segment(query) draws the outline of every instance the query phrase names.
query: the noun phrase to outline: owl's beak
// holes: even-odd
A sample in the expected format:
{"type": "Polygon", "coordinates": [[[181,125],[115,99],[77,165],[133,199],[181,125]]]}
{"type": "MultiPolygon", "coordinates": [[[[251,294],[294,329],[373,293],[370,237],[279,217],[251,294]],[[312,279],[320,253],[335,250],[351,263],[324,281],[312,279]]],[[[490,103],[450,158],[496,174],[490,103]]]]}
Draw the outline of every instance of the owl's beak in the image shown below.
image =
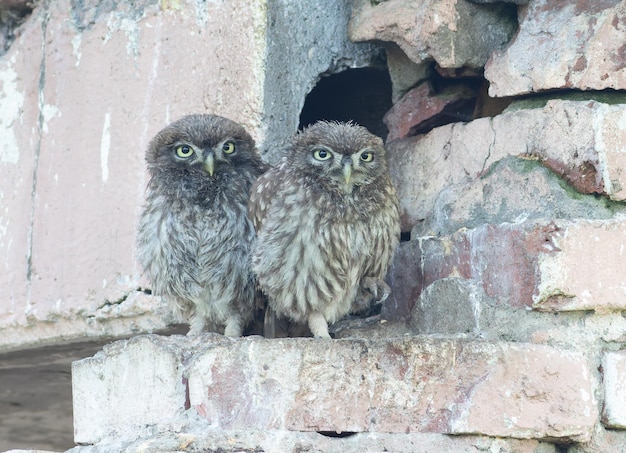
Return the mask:
{"type": "Polygon", "coordinates": [[[214,172],[214,166],[215,164],[213,151],[207,154],[207,155],[204,162],[204,170],[209,173],[210,176],[212,176],[214,172]]]}
{"type": "Polygon", "coordinates": [[[345,161],[344,159],[343,164],[343,174],[346,185],[349,185],[351,179],[352,171],[352,162],[350,161],[345,161]]]}

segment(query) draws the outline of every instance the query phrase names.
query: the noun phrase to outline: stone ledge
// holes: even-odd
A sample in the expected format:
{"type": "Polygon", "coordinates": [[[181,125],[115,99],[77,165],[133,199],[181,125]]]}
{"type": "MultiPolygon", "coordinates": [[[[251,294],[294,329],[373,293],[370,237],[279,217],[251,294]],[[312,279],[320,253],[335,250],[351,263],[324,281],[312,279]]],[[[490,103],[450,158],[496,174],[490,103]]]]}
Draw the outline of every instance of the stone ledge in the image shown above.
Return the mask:
{"type": "MultiPolygon", "coordinates": [[[[479,436],[451,436],[439,434],[412,433],[408,434],[388,433],[359,433],[343,437],[335,437],[312,432],[298,432],[282,430],[256,431],[229,431],[209,429],[198,430],[181,433],[161,433],[153,437],[141,439],[131,442],[116,442],[106,445],[106,451],[123,451],[127,453],[151,453],[179,451],[192,452],[218,451],[224,453],[234,452],[327,453],[353,453],[389,451],[398,452],[441,452],[476,453],[488,451],[527,453],[557,453],[555,445],[535,440],[502,439],[479,436]]],[[[104,450],[99,446],[83,446],[71,449],[66,453],[99,453],[104,450]]]]}
{"type": "Polygon", "coordinates": [[[274,340],[251,337],[232,340],[212,333],[198,338],[143,336],[112,344],[93,357],[73,363],[75,438],[77,443],[88,444],[153,435],[199,418],[205,427],[222,430],[401,433],[476,434],[517,438],[558,440],[563,442],[588,440],[599,415],[594,395],[596,385],[582,354],[534,344],[496,343],[420,336],[381,340],[346,340],[324,341],[303,338],[274,340]]]}

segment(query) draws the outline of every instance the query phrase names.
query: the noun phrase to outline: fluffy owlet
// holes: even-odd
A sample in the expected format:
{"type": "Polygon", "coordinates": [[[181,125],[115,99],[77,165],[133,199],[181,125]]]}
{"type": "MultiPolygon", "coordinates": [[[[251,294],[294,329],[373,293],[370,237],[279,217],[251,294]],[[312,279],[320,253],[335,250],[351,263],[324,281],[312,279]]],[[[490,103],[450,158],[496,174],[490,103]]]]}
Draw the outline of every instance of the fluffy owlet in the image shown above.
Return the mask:
{"type": "Polygon", "coordinates": [[[299,323],[307,323],[314,336],[330,338],[327,326],[347,314],[355,305],[384,300],[391,291],[383,280],[399,240],[400,227],[397,197],[388,172],[382,140],[362,127],[351,123],[318,122],[296,135],[280,163],[257,180],[251,191],[250,214],[257,232],[257,240],[252,252],[252,263],[260,288],[267,296],[269,305],[277,315],[299,323]]]}
{"type": "Polygon", "coordinates": [[[189,334],[197,334],[206,329],[219,332],[224,327],[224,335],[239,336],[254,314],[255,283],[250,264],[250,248],[255,235],[247,210],[249,194],[253,182],[266,169],[255,149],[255,142],[242,126],[228,119],[214,115],[189,115],[167,126],[153,138],[146,153],[146,159],[150,178],[147,190],[147,204],[141,217],[138,234],[139,259],[152,285],[153,293],[164,298],[181,320],[190,323],[189,334]]]}

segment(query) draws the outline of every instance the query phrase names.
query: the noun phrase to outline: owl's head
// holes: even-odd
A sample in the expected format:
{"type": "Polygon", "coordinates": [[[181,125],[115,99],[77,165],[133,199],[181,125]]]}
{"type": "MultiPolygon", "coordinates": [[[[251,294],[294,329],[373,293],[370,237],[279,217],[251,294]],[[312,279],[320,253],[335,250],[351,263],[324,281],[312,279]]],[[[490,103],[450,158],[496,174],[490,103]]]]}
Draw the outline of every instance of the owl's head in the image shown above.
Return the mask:
{"type": "Polygon", "coordinates": [[[151,142],[146,153],[146,159],[149,169],[153,175],[163,172],[181,177],[189,175],[199,176],[203,178],[216,178],[220,173],[229,172],[246,165],[253,166],[258,165],[259,158],[255,151],[255,142],[240,124],[221,116],[206,114],[195,114],[186,116],[170,124],[158,133],[151,142]]]}
{"type": "Polygon", "coordinates": [[[320,121],[299,132],[294,139],[291,148],[293,153],[287,158],[292,160],[292,164],[301,171],[310,175],[326,185],[349,192],[355,187],[368,185],[374,183],[387,174],[387,167],[383,143],[381,138],[371,133],[365,128],[350,122],[346,123],[320,121]]]}

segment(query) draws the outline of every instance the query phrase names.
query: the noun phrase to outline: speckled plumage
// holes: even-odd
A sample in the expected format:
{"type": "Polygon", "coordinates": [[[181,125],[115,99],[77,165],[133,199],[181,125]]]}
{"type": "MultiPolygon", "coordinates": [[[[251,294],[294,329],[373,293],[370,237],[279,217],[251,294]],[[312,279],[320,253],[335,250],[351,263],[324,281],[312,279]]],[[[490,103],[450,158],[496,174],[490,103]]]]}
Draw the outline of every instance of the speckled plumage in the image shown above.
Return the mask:
{"type": "Polygon", "coordinates": [[[252,265],[261,289],[267,297],[269,305],[278,315],[299,323],[307,323],[315,336],[329,338],[328,326],[348,313],[357,305],[386,299],[390,289],[383,280],[399,240],[400,228],[397,197],[388,173],[382,140],[360,126],[348,123],[318,122],[296,135],[279,165],[261,176],[253,186],[250,199],[250,214],[257,232],[257,239],[252,252],[252,265]]]}
{"type": "Polygon", "coordinates": [[[247,210],[249,194],[252,183],[266,168],[255,150],[254,141],[242,126],[228,119],[214,115],[189,115],[167,126],[153,138],[145,155],[150,178],[147,190],[146,205],[141,217],[138,233],[139,259],[152,285],[152,292],[164,298],[181,321],[190,322],[190,334],[197,334],[206,329],[219,332],[223,328],[226,335],[239,336],[254,314],[255,284],[250,265],[250,248],[255,235],[247,210]]]}

